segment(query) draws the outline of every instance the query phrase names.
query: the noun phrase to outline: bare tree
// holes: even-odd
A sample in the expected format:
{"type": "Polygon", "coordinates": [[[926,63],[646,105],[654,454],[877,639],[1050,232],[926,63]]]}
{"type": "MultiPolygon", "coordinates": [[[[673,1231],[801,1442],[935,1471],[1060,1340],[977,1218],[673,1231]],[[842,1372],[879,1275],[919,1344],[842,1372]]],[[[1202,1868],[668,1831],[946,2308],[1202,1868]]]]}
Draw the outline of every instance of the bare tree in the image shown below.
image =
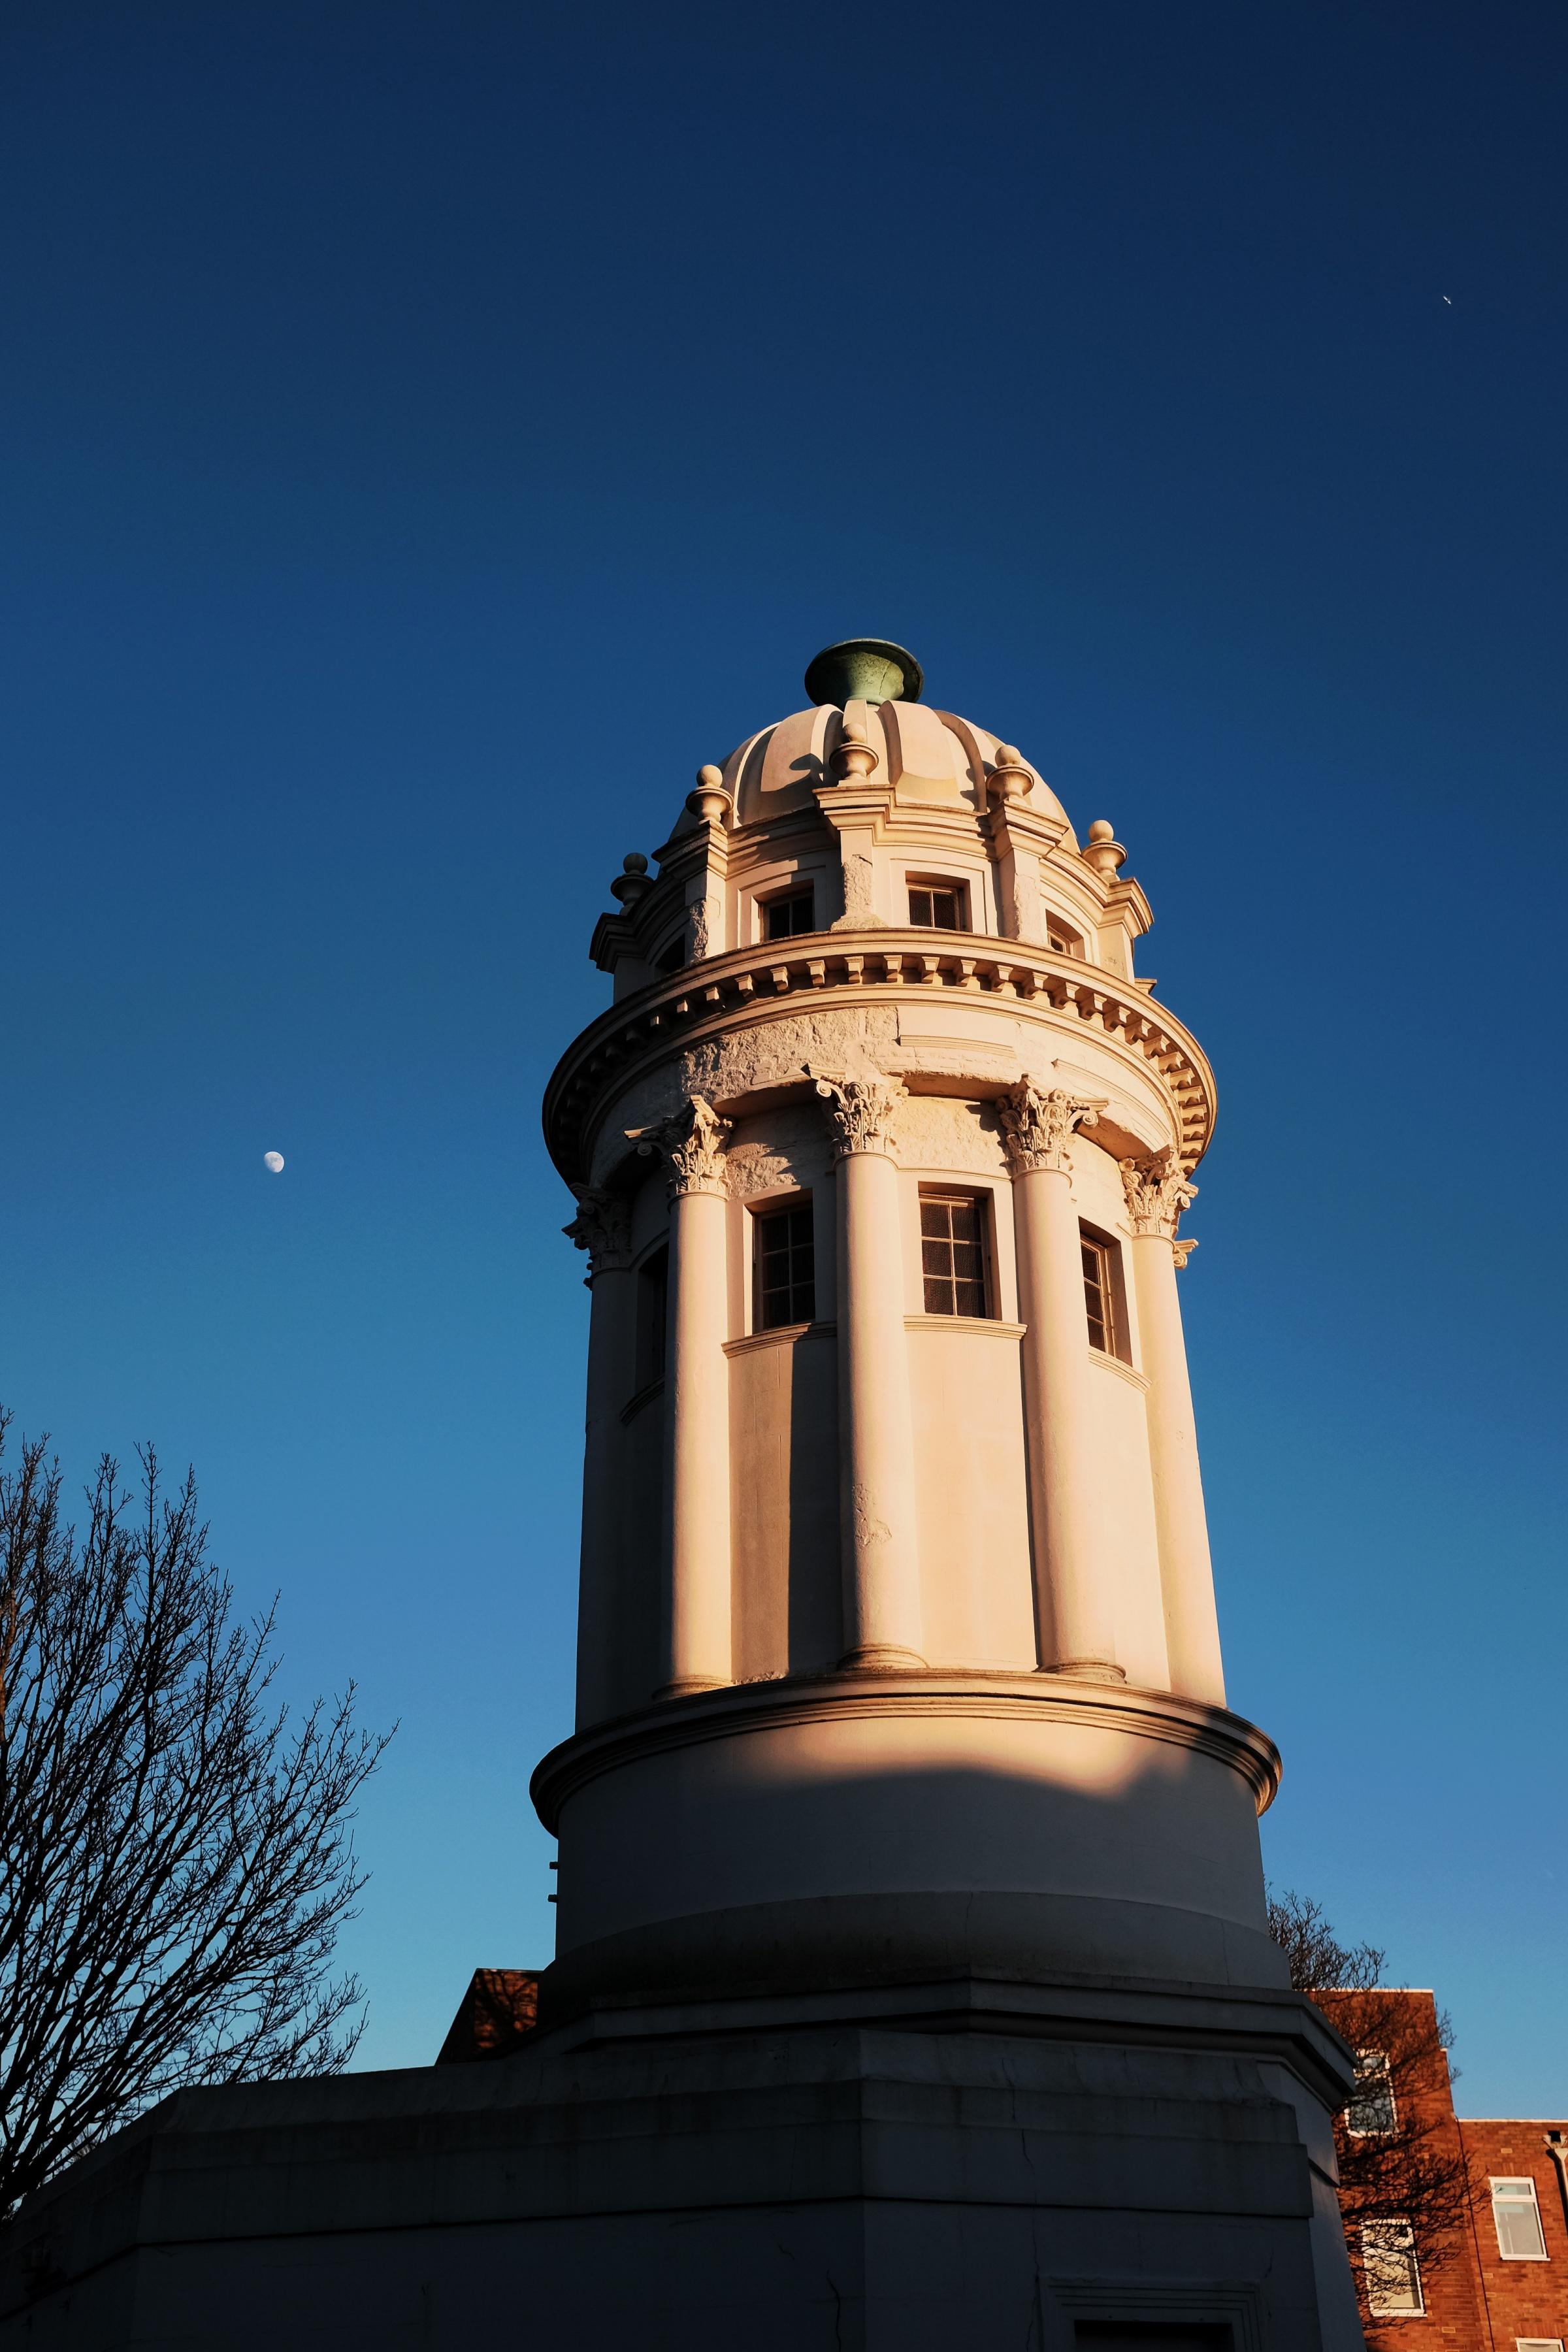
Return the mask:
{"type": "MultiPolygon", "coordinates": [[[[353,1687],[331,1706],[319,1700],[293,1727],[269,1692],[277,1669],[271,1611],[247,1627],[230,1623],[231,1589],[209,1559],[193,1478],[166,1493],[153,1450],[143,1449],[139,1496],[122,1491],[116,1462],[105,1455],[89,1489],[81,1533],[62,1516],[59,1469],[42,1441],[24,1444],[13,1468],[0,1465],[0,2208],[2,2215],[61,2167],[169,2092],[189,2085],[342,2069],[363,2031],[363,1989],[352,1975],[327,1981],[336,1940],[362,1884],[350,1833],[353,1801],[386,1743],[353,1727],[353,1687]]],[[[0,1412],[0,1455],[10,1418],[0,1412]]]]}
{"type": "Polygon", "coordinates": [[[1362,2062],[1359,2091],[1335,2123],[1341,2208],[1359,2292],[1365,2306],[1362,2228],[1365,2223],[1408,2223],[1423,2271],[1429,2275],[1455,2260],[1469,2215],[1468,2170],[1451,2110],[1450,2018],[1425,1998],[1382,1985],[1386,1953],[1371,1944],[1342,1945],[1318,1904],[1289,1892],[1268,1895],[1268,1930],[1286,1954],[1293,1984],[1311,1996],[1362,2062]]]}

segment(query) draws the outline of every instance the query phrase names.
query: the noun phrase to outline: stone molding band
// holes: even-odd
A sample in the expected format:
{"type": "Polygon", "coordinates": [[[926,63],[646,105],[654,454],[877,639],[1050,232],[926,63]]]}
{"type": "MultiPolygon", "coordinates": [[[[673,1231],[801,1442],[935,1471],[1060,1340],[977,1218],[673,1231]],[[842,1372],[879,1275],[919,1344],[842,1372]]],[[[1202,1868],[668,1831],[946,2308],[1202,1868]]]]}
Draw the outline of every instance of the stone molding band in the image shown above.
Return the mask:
{"type": "Polygon", "coordinates": [[[1006,1675],[958,1669],[858,1675],[852,1673],[792,1675],[766,1685],[743,1684],[660,1703],[568,1738],[542,1758],[531,1780],[531,1797],[547,1830],[555,1835],[563,1802],[590,1781],[647,1755],[756,1732],[875,1717],[947,1717],[1058,1723],[1077,1720],[1087,1729],[1111,1730],[1207,1756],[1237,1771],[1250,1788],[1259,1814],[1268,1809],[1279,1789],[1282,1763],[1274,1743],[1258,1727],[1226,1709],[1169,1693],[1049,1674],[1006,1675]]]}
{"type": "Polygon", "coordinates": [[[1037,1006],[1056,1017],[1081,1020],[1140,1057],[1155,1071],[1173,1099],[1180,1133],[1179,1156],[1184,1171],[1195,1164],[1212,1138],[1215,1097],[1212,1072],[1195,1039],[1135,983],[1068,956],[1021,943],[960,934],[957,947],[934,950],[931,933],[884,929],[830,934],[733,950],[652,983],[601,1014],[566,1053],[549,1082],[544,1110],[545,1135],[556,1165],[574,1189],[587,1181],[580,1161],[583,1130],[593,1103],[608,1079],[624,1080],[719,1026],[731,1032],[738,1021],[766,1021],[780,1003],[822,1004],[826,996],[865,1003],[868,993],[892,1003],[906,1000],[911,986],[957,989],[1010,1000],[1022,1013],[1037,1006]]]}

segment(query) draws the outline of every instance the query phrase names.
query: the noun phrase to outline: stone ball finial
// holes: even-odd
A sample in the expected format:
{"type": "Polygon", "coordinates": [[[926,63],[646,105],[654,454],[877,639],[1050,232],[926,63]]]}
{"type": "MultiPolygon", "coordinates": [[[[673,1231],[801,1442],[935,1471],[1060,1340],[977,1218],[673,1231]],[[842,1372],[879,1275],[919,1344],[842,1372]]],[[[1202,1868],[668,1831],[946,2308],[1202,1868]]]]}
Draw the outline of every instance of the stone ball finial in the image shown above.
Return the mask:
{"type": "Polygon", "coordinates": [[[919,701],[923,685],[923,672],[917,657],[890,641],[868,638],[841,641],[817,654],[805,670],[805,688],[813,704],[841,706],[854,698],[875,704],[894,700],[919,701]]]}
{"type": "Polygon", "coordinates": [[[610,893],[626,911],[629,912],[637,903],[654,885],[648,874],[648,858],[642,853],[635,851],[625,854],[623,860],[623,872],[610,883],[610,893]]]}
{"type": "Polygon", "coordinates": [[[724,786],[721,768],[706,762],[697,772],[696,788],[688,796],[686,805],[690,814],[704,822],[721,823],[731,806],[731,796],[724,786]]]}
{"type": "Polygon", "coordinates": [[[1108,884],[1115,880],[1127,854],[1125,848],[1116,841],[1110,822],[1102,818],[1093,821],[1089,825],[1083,855],[1086,863],[1108,884]]]}
{"type": "Polygon", "coordinates": [[[1023,799],[1032,791],[1034,779],[1019,751],[1010,744],[999,743],[996,748],[995,763],[987,780],[989,793],[999,803],[1023,799]]]}

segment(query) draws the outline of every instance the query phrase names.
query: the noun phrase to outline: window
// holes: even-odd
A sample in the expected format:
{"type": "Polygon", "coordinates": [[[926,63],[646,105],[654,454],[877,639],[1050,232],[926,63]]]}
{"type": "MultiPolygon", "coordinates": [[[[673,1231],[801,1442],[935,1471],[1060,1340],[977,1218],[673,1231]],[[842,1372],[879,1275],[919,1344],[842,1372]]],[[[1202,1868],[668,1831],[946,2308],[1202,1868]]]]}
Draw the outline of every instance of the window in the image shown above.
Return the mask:
{"type": "Polygon", "coordinates": [[[1534,2181],[1527,2178],[1490,2178],[1489,2184],[1500,2252],[1504,2261],[1547,2261],[1534,2181]]]}
{"type": "Polygon", "coordinates": [[[1059,953],[1082,957],[1082,941],[1080,936],[1053,914],[1047,917],[1047,943],[1050,949],[1059,953]]]}
{"type": "Polygon", "coordinates": [[[764,902],[764,938],[769,940],[782,940],[810,933],[815,928],[815,892],[810,887],[764,902]]]}
{"type": "Polygon", "coordinates": [[[938,881],[909,885],[910,922],[911,927],[959,930],[966,929],[966,892],[963,884],[938,881]]]}
{"type": "Polygon", "coordinates": [[[1421,2316],[1426,2314],[1413,2231],[1405,2220],[1392,2219],[1363,2223],[1361,2230],[1363,2265],[1368,2307],[1374,2317],[1421,2316]]]}
{"type": "Polygon", "coordinates": [[[1359,2137],[1393,2133],[1397,2122],[1387,2053],[1371,2049],[1356,2053],[1356,2087],[1345,2112],[1345,2128],[1351,2135],[1359,2137]]]}
{"type": "Polygon", "coordinates": [[[1114,1279],[1112,1246],[1080,1228],[1080,1243],[1089,1336],[1091,1347],[1108,1355],[1121,1356],[1118,1304],[1114,1279]]]}
{"type": "Polygon", "coordinates": [[[1563,2352],[1563,2339],[1527,2338],[1517,2338],[1516,2343],[1516,2352],[1563,2352]]]}
{"type": "Polygon", "coordinates": [[[921,1192],[920,1203],[924,1305],[926,1314],[984,1318],[990,1316],[983,1202],[973,1194],[921,1192]]]}
{"type": "Polygon", "coordinates": [[[760,1331],[813,1321],[816,1313],[813,1212],[809,1202],[759,1213],[754,1217],[754,1328],[760,1331]]]}
{"type": "Polygon", "coordinates": [[[660,973],[668,973],[681,968],[685,961],[685,932],[679,932],[657,954],[654,968],[660,973]]]}

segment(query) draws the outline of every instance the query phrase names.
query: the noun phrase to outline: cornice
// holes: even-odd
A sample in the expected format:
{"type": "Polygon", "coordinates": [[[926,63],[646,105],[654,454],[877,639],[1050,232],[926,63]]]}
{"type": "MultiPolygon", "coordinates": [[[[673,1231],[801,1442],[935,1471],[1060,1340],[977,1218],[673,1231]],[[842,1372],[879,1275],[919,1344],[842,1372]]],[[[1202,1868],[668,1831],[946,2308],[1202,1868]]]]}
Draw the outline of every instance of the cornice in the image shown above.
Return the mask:
{"type": "Polygon", "coordinates": [[[879,928],[819,934],[730,950],[660,978],[607,1009],[568,1046],[546,1087],[542,1124],[553,1161],[570,1185],[580,1188],[587,1180],[583,1137],[604,1091],[703,1041],[809,1005],[908,1003],[912,988],[986,995],[1058,1027],[1064,1022],[1080,1022],[1155,1074],[1170,1099],[1183,1171],[1193,1169],[1212,1139],[1215,1111],[1214,1075],[1194,1038],[1136,982],[1048,949],[989,935],[879,928]]]}
{"type": "Polygon", "coordinates": [[[601,1776],[652,1755],[728,1738],[831,1721],[932,1717],[1003,1720],[1019,1725],[1073,1723],[1096,1733],[1112,1732],[1205,1755],[1231,1768],[1247,1783],[1260,1814],[1278,1793],[1281,1767],[1279,1750],[1261,1730],[1236,1715],[1174,1694],[1047,1673],[1011,1675],[958,1670],[931,1670],[917,1674],[793,1675],[766,1683],[740,1684],[658,1703],[570,1738],[542,1758],[531,1780],[531,1797],[548,1832],[557,1833],[561,1808],[572,1794],[601,1776]]]}

